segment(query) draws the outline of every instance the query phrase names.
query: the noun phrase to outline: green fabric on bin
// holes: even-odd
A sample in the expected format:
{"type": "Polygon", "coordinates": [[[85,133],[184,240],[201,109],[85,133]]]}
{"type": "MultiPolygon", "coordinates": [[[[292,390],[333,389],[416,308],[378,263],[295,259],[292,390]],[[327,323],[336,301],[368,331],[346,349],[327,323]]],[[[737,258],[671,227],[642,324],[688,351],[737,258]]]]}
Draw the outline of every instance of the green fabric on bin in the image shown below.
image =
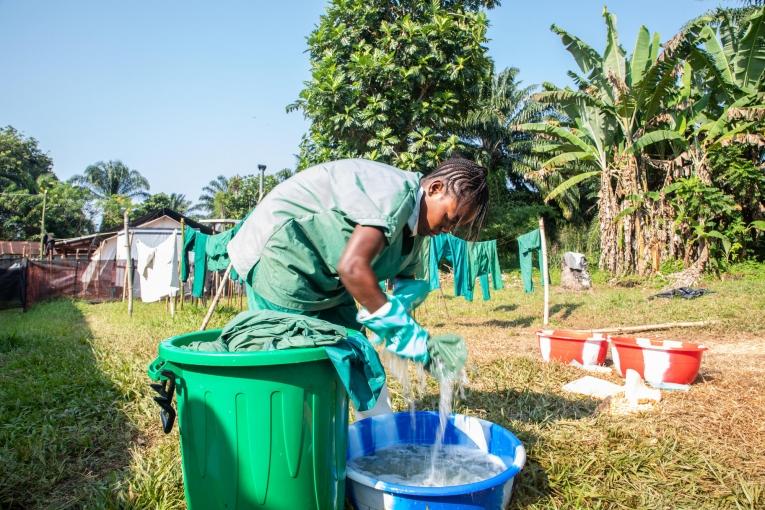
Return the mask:
{"type": "Polygon", "coordinates": [[[449,379],[454,380],[458,377],[466,362],[468,352],[465,342],[461,336],[453,334],[443,334],[430,337],[428,344],[428,348],[430,359],[425,368],[435,377],[439,380],[449,379]]]}
{"type": "Polygon", "coordinates": [[[490,275],[494,290],[502,289],[503,285],[496,244],[496,240],[487,241],[468,243],[468,253],[470,273],[470,283],[473,288],[476,277],[478,277],[480,282],[483,301],[490,300],[489,281],[490,275]]]}
{"type": "Polygon", "coordinates": [[[373,407],[385,382],[385,373],[375,350],[362,334],[320,319],[289,313],[270,310],[254,310],[240,313],[224,327],[219,338],[212,342],[191,342],[186,349],[210,352],[241,352],[310,347],[324,347],[341,381],[357,409],[365,411],[373,407]]]}
{"type": "Polygon", "coordinates": [[[538,265],[541,273],[542,271],[541,240],[539,228],[517,237],[519,248],[519,260],[521,272],[521,276],[524,286],[524,292],[528,293],[533,291],[533,264],[532,255],[535,250],[538,256],[538,265]]]}

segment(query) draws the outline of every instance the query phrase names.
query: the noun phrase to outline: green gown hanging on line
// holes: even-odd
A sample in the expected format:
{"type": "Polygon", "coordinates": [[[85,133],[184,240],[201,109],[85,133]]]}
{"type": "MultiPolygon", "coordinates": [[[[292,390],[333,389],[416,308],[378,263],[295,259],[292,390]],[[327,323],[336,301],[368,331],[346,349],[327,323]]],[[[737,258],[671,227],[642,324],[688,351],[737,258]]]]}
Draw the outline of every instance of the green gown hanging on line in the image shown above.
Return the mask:
{"type": "Polygon", "coordinates": [[[524,286],[524,292],[528,293],[532,292],[534,287],[533,282],[533,263],[532,256],[535,251],[537,252],[537,257],[540,274],[543,272],[543,263],[541,253],[541,238],[539,229],[534,230],[522,235],[517,238],[519,247],[519,260],[521,272],[521,276],[524,286]]]}
{"type": "Polygon", "coordinates": [[[478,278],[481,286],[483,301],[490,300],[489,277],[495,290],[503,289],[503,285],[495,240],[479,242],[468,242],[449,234],[440,234],[431,239],[429,248],[428,261],[428,272],[431,291],[440,287],[438,267],[442,258],[452,265],[454,281],[454,296],[462,296],[469,301],[473,300],[476,277],[478,278]]]}
{"type": "MultiPolygon", "coordinates": [[[[191,293],[195,297],[201,297],[204,293],[204,288],[207,271],[224,271],[228,266],[230,262],[227,250],[227,246],[231,239],[238,231],[243,223],[239,222],[231,229],[221,233],[210,235],[203,233],[188,226],[185,227],[184,236],[184,243],[181,260],[181,282],[187,281],[189,273],[188,251],[194,251],[194,280],[191,293]]],[[[233,267],[229,277],[235,281],[239,280],[239,275],[233,267]]]]}

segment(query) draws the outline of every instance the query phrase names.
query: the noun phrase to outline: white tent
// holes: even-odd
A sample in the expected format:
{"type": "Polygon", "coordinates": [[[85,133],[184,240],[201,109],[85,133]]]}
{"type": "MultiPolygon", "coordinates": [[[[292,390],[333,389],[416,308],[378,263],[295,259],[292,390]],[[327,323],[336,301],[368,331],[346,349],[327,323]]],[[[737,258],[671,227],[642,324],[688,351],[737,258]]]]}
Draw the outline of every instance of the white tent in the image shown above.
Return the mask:
{"type": "MultiPolygon", "coordinates": [[[[135,261],[139,260],[139,243],[144,249],[143,254],[145,258],[145,248],[157,248],[172,236],[176,238],[175,265],[172,269],[173,273],[177,275],[177,256],[182,251],[181,240],[181,222],[167,214],[162,214],[158,216],[129,228],[131,240],[131,258],[135,261]]],[[[104,276],[95,274],[98,270],[104,271],[105,266],[98,261],[127,261],[125,234],[124,230],[111,237],[104,239],[93,254],[91,262],[83,273],[81,280],[85,287],[93,278],[104,276]]],[[[133,296],[141,299],[141,278],[139,272],[135,269],[133,281],[133,296]]],[[[124,278],[124,269],[120,268],[115,272],[114,280],[114,286],[122,287],[124,278]]],[[[193,253],[189,254],[190,263],[193,263],[193,253]]],[[[178,287],[177,276],[174,282],[176,291],[178,287]]],[[[152,292],[152,301],[156,296],[156,292],[152,292]]],[[[175,295],[169,289],[167,295],[175,295]]],[[[174,212],[174,216],[181,216],[174,212]]],[[[169,281],[167,285],[173,285],[169,281]]]]}

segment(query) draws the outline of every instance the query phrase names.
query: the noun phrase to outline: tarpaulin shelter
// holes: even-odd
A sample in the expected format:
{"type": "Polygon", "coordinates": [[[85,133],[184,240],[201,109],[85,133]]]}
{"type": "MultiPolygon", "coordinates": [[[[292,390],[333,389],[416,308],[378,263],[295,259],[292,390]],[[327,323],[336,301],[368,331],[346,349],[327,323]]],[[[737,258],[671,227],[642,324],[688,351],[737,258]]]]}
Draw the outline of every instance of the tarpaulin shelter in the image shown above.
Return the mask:
{"type": "MultiPolygon", "coordinates": [[[[128,228],[131,239],[130,257],[134,261],[133,288],[133,297],[153,301],[166,296],[174,295],[173,286],[177,291],[178,255],[181,251],[181,233],[183,224],[208,234],[213,233],[211,228],[170,209],[163,209],[130,222],[128,228]],[[173,244],[170,238],[174,239],[174,247],[167,244],[173,244]],[[145,289],[142,293],[142,284],[145,289]]],[[[124,229],[103,240],[93,254],[90,263],[80,277],[82,285],[86,288],[91,282],[103,280],[105,276],[101,273],[104,261],[116,261],[118,266],[112,277],[114,286],[122,287],[125,263],[128,259],[124,229]]]]}

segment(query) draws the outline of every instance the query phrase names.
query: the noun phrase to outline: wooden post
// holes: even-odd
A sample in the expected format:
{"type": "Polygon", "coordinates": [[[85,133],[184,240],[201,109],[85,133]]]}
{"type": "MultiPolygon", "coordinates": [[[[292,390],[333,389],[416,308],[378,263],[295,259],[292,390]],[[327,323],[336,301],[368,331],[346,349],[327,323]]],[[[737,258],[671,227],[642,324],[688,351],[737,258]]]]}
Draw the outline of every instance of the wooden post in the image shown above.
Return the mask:
{"type": "MultiPolygon", "coordinates": [[[[127,292],[126,293],[127,285],[127,264],[125,264],[125,267],[123,271],[122,292],[122,302],[124,302],[125,301],[127,292]]],[[[115,266],[117,260],[115,258],[115,266]]]]}
{"type": "Polygon", "coordinates": [[[47,188],[43,192],[42,214],[41,216],[40,249],[40,255],[39,257],[42,261],[45,250],[44,251],[45,246],[44,245],[43,240],[45,233],[45,217],[47,197],[47,188]]]}
{"type": "Polygon", "coordinates": [[[128,213],[127,208],[124,213],[123,220],[124,221],[126,254],[127,259],[126,266],[127,293],[128,303],[128,313],[129,317],[132,317],[133,303],[133,289],[131,244],[129,234],[128,213]]]}
{"type": "Polygon", "coordinates": [[[185,298],[185,282],[181,281],[181,266],[184,254],[185,244],[185,218],[181,218],[181,246],[179,252],[178,270],[179,276],[180,303],[180,308],[183,309],[184,302],[185,298]]]}
{"type": "Polygon", "coordinates": [[[547,326],[549,322],[549,282],[548,265],[547,254],[546,239],[544,225],[544,221],[541,216],[539,219],[539,225],[541,246],[542,258],[542,273],[544,293],[544,302],[543,325],[547,326]]]}
{"type": "Polygon", "coordinates": [[[228,278],[233,266],[230,262],[224,273],[220,284],[217,289],[216,293],[206,314],[200,327],[200,331],[205,330],[210,320],[225,287],[225,283],[228,278]]]}

